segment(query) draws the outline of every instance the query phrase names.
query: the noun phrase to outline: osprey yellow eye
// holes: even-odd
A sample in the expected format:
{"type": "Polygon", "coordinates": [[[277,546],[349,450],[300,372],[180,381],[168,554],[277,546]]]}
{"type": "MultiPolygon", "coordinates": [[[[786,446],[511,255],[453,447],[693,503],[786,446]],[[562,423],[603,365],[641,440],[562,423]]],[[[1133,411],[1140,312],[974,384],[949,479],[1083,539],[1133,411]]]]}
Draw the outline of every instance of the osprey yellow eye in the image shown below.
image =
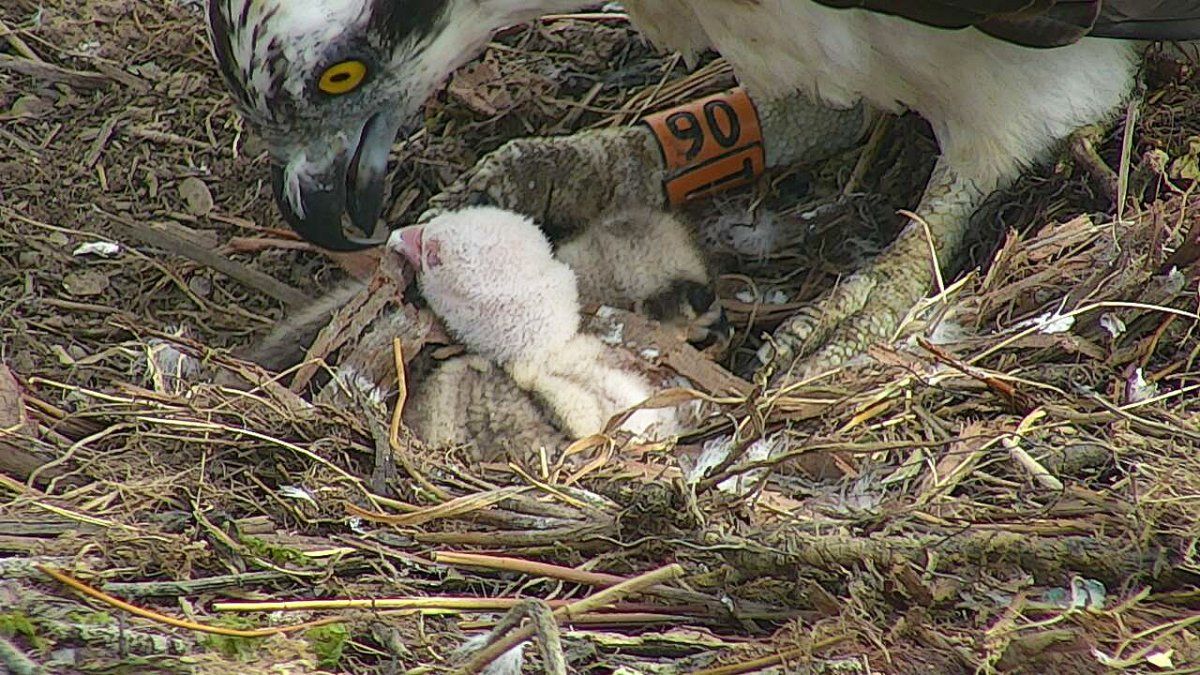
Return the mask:
{"type": "Polygon", "coordinates": [[[318,84],[319,89],[326,94],[339,95],[348,93],[356,89],[364,81],[367,71],[366,65],[362,62],[357,60],[347,60],[334,64],[325,70],[320,77],[318,84]]]}

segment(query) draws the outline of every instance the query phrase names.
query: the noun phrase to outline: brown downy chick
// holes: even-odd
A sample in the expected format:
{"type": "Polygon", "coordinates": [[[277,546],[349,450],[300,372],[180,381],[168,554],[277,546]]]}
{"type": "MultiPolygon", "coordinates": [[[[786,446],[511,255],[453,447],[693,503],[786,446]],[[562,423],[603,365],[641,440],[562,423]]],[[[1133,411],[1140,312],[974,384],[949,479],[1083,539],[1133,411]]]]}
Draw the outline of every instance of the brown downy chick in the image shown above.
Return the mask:
{"type": "Polygon", "coordinates": [[[534,457],[540,448],[551,451],[564,447],[569,438],[548,420],[545,413],[528,393],[520,388],[500,366],[479,355],[467,354],[439,362],[414,387],[404,413],[404,421],[423,441],[438,446],[471,446],[474,458],[483,461],[500,461],[508,457],[523,462],[534,457]]]}
{"type": "MultiPolygon", "coordinates": [[[[635,359],[600,342],[596,337],[580,333],[580,310],[576,278],[568,266],[555,258],[543,233],[527,218],[496,208],[478,207],[444,214],[423,225],[410,227],[393,234],[389,243],[409,259],[418,271],[418,282],[424,298],[454,336],[476,354],[500,366],[521,389],[534,395],[564,434],[573,439],[600,432],[611,417],[649,398],[657,389],[634,367],[635,359]]],[[[640,409],[628,417],[619,428],[642,437],[663,438],[679,431],[679,414],[673,409],[640,409]]],[[[435,403],[423,392],[413,398],[410,425],[429,442],[443,441],[429,420],[437,415],[435,403]]]]}
{"type": "Polygon", "coordinates": [[[714,292],[710,267],[696,240],[696,233],[676,215],[658,209],[632,208],[601,217],[578,235],[557,245],[554,255],[574,271],[578,279],[579,293],[584,302],[620,307],[644,314],[678,330],[682,337],[696,346],[725,345],[732,336],[732,330],[714,292]]]}

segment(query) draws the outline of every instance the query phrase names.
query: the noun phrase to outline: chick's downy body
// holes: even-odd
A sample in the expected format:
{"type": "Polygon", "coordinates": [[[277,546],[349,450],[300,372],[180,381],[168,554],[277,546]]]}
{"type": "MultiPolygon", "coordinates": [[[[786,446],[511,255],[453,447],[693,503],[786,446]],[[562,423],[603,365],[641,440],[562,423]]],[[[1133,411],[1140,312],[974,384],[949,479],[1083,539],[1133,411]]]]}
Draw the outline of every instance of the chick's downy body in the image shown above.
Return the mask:
{"type": "Polygon", "coordinates": [[[554,252],[555,257],[568,265],[576,274],[581,297],[594,302],[601,298],[607,304],[640,305],[680,283],[709,284],[708,266],[688,227],[675,216],[666,211],[642,208],[624,210],[602,217],[578,235],[558,245],[554,252]]]}
{"type": "Polygon", "coordinates": [[[548,241],[529,220],[499,209],[479,207],[446,214],[422,226],[406,228],[391,239],[418,269],[418,284],[423,297],[455,336],[474,351],[500,363],[546,358],[578,333],[580,321],[577,282],[570,268],[554,258],[548,241]]]}
{"type": "Polygon", "coordinates": [[[684,339],[698,346],[726,343],[733,333],[714,291],[710,265],[697,241],[697,234],[689,224],[671,212],[647,208],[627,208],[600,217],[576,235],[557,244],[554,255],[575,272],[583,301],[629,309],[649,316],[676,330],[684,339]]]}
{"type": "MultiPolygon", "coordinates": [[[[393,235],[390,246],[396,247],[417,266],[421,291],[433,311],[441,317],[449,331],[475,354],[499,365],[519,388],[533,396],[566,437],[577,438],[603,431],[608,419],[650,397],[656,391],[650,380],[637,371],[635,359],[603,344],[598,338],[579,332],[580,321],[577,282],[569,267],[554,257],[544,236],[529,219],[500,209],[481,207],[445,214],[424,225],[407,228],[393,235]]],[[[629,416],[619,428],[641,436],[662,437],[678,432],[678,414],[672,409],[641,409],[629,416]]],[[[431,394],[422,394],[412,400],[411,424],[432,443],[444,440],[446,425],[428,425],[429,419],[440,415],[431,394]]]]}
{"type": "Polygon", "coordinates": [[[534,456],[541,448],[550,451],[564,446],[569,439],[547,416],[539,403],[496,363],[476,354],[455,357],[439,363],[417,383],[405,411],[404,420],[421,440],[436,446],[469,446],[474,457],[483,461],[498,461],[507,458],[523,459],[534,456]]]}

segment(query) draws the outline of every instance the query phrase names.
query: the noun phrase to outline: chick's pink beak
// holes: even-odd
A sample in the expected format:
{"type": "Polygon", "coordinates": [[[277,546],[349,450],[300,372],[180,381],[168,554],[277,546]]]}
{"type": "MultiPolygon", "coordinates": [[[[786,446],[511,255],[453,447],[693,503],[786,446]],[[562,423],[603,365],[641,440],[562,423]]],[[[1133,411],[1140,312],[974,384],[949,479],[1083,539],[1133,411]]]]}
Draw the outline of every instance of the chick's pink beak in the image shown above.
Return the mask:
{"type": "Polygon", "coordinates": [[[419,226],[411,226],[402,229],[399,233],[399,242],[398,251],[412,264],[414,268],[420,270],[422,266],[423,227],[419,226]]]}

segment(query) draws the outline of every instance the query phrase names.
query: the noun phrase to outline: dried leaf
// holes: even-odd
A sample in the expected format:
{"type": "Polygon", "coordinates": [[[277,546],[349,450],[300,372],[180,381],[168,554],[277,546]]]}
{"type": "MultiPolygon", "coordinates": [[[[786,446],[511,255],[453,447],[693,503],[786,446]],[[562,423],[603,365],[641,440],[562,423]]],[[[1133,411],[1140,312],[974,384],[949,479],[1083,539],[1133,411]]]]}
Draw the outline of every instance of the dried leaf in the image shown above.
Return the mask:
{"type": "Polygon", "coordinates": [[[178,189],[181,197],[184,201],[187,212],[192,215],[201,216],[208,214],[214,206],[214,201],[209,189],[203,181],[195,177],[189,177],[181,181],[178,189]]]}
{"type": "Polygon", "coordinates": [[[465,68],[454,77],[448,88],[448,93],[473,110],[488,116],[494,116],[513,107],[513,99],[496,66],[492,63],[486,61],[465,68]]]}
{"type": "Polygon", "coordinates": [[[1146,661],[1156,667],[1164,670],[1173,669],[1174,667],[1172,656],[1173,656],[1173,650],[1166,650],[1164,651],[1156,651],[1146,656],[1146,661]]]}
{"type": "Polygon", "coordinates": [[[112,257],[118,255],[121,251],[120,245],[115,243],[109,242],[98,241],[81,244],[71,254],[76,257],[88,255],[96,255],[102,257],[112,257]]]}
{"type": "Polygon", "coordinates": [[[1186,154],[1175,159],[1170,166],[1170,174],[1172,178],[1178,178],[1194,180],[1200,179],[1200,137],[1192,136],[1187,139],[1188,149],[1186,154]]]}
{"type": "Polygon", "coordinates": [[[107,273],[96,269],[87,269],[69,273],[63,280],[63,287],[69,294],[79,297],[95,296],[104,293],[109,287],[109,277],[107,273]]]}
{"type": "Polygon", "coordinates": [[[17,98],[10,110],[10,115],[14,117],[23,118],[35,118],[53,110],[53,104],[32,94],[27,94],[17,98]]]}

